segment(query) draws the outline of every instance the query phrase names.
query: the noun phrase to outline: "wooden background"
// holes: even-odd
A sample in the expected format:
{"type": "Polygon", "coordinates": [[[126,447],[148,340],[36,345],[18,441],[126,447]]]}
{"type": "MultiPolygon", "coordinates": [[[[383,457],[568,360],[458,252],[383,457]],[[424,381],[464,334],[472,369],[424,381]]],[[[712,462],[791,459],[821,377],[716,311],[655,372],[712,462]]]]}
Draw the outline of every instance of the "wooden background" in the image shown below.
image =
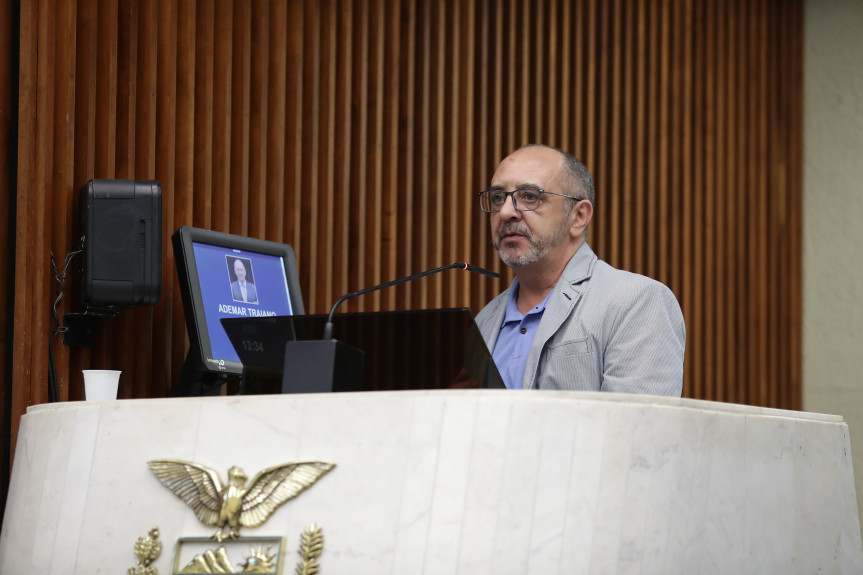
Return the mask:
{"type": "MultiPolygon", "coordinates": [[[[364,297],[346,306],[355,311],[468,305],[475,312],[511,280],[490,246],[487,219],[478,209],[475,193],[486,186],[498,160],[526,142],[550,143],[579,155],[596,177],[597,203],[589,241],[599,256],[616,266],[655,277],[670,286],[682,305],[688,329],[684,396],[795,409],[801,408],[802,2],[783,0],[524,0],[470,1],[34,0],[20,2],[20,56],[18,137],[13,139],[12,94],[0,89],[0,152],[0,176],[17,178],[16,189],[1,189],[3,227],[0,261],[8,279],[0,288],[4,374],[4,444],[13,446],[19,418],[27,406],[48,401],[48,343],[53,337],[61,400],[83,399],[82,367],[123,369],[121,398],[169,396],[188,346],[169,235],[184,224],[290,243],[296,248],[307,312],[324,313],[341,293],[464,259],[505,273],[500,281],[451,272],[364,297]],[[76,247],[77,189],[91,178],[157,179],[164,188],[163,293],[160,303],[99,322],[92,348],[66,348],[53,336],[51,250],[59,261],[76,247]]],[[[13,86],[15,1],[0,0],[0,75],[4,86],[13,86]]],[[[73,271],[59,314],[81,311],[73,271]]]]}

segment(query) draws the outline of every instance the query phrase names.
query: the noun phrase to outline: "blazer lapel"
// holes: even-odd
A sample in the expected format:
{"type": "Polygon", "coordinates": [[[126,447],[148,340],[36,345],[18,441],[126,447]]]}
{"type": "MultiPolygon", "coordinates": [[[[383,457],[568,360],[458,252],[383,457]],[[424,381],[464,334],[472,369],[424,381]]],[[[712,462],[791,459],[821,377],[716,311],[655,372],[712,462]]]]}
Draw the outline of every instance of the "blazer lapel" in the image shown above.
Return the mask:
{"type": "Polygon", "coordinates": [[[558,330],[570,315],[581,297],[583,290],[579,289],[579,285],[590,278],[597,257],[588,245],[584,243],[570,260],[556,285],[548,302],[530,350],[523,379],[523,389],[531,389],[537,387],[535,381],[542,350],[548,341],[558,330]]]}
{"type": "Polygon", "coordinates": [[[511,284],[508,288],[492,301],[489,305],[494,307],[490,310],[489,320],[483,323],[480,327],[481,334],[486,342],[490,352],[493,352],[500,329],[506,310],[506,306],[512,286],[511,284]]]}

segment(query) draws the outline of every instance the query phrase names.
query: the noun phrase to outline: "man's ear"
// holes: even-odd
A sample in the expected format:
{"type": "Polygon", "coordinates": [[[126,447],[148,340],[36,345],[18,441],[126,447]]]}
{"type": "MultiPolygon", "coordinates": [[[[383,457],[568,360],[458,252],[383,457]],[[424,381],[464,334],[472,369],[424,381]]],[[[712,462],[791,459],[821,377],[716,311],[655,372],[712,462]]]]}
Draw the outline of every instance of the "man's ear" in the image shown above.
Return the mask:
{"type": "Polygon", "coordinates": [[[570,227],[570,233],[573,237],[582,236],[588,226],[593,214],[593,207],[591,202],[587,200],[582,200],[574,207],[570,216],[572,219],[572,223],[570,227]]]}

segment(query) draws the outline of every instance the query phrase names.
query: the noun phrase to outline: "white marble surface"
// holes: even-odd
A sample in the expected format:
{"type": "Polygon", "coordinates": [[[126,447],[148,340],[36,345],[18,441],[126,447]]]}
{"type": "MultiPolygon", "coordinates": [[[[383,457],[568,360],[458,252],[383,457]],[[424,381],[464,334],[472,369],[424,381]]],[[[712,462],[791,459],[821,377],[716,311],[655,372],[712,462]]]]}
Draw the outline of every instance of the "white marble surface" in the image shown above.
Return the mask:
{"type": "Polygon", "coordinates": [[[22,420],[0,545],[0,573],[121,573],[135,564],[133,542],[157,524],[166,548],[155,565],[162,574],[169,573],[173,542],[180,536],[209,536],[214,529],[201,525],[190,510],[151,475],[145,462],[162,458],[188,459],[217,469],[224,480],[229,466],[242,466],[250,476],[266,467],[289,461],[326,460],[338,466],[308,491],[279,509],[263,527],[242,530],[245,536],[281,535],[287,537],[284,574],[293,573],[300,532],[313,521],[324,527],[325,543],[320,574],[682,573],[863,573],[863,558],[847,427],[840,417],[690,400],[591,393],[486,390],[140,400],[45,405],[31,408],[22,420]]]}

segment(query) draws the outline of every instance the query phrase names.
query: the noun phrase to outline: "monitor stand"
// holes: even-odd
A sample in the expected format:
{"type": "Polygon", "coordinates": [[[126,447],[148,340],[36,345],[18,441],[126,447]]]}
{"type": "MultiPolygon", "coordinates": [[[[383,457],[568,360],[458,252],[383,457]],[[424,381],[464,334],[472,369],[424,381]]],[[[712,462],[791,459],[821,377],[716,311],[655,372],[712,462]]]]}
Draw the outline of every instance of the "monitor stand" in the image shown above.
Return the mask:
{"type": "Polygon", "coordinates": [[[187,397],[218,396],[222,394],[222,386],[233,380],[238,379],[235,375],[224,373],[215,373],[205,369],[199,360],[200,354],[190,349],[186,356],[174,394],[177,397],[187,397]]]}

